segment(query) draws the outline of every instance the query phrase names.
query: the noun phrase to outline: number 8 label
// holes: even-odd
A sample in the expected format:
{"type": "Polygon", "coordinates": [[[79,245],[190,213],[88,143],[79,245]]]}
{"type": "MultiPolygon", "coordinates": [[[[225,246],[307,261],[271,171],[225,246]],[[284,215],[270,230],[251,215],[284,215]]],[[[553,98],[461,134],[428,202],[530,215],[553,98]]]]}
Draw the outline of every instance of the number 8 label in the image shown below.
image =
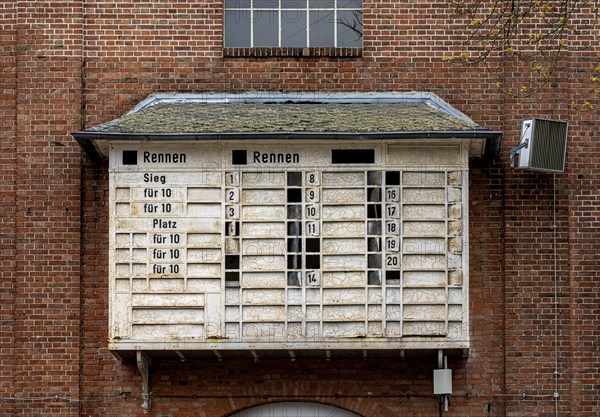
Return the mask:
{"type": "Polygon", "coordinates": [[[313,185],[319,185],[320,183],[320,177],[319,172],[307,172],[306,175],[306,184],[313,185]]]}

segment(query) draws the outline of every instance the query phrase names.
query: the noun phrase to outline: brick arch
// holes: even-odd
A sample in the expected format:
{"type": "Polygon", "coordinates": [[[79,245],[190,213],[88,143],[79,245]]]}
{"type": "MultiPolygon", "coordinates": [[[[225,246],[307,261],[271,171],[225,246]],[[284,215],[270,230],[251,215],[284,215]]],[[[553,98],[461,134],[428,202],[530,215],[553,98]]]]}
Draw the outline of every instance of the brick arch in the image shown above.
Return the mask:
{"type": "Polygon", "coordinates": [[[228,417],[364,417],[356,413],[330,404],[313,402],[295,401],[285,401],[281,402],[272,402],[247,408],[240,411],[236,411],[228,415],[228,417]]]}

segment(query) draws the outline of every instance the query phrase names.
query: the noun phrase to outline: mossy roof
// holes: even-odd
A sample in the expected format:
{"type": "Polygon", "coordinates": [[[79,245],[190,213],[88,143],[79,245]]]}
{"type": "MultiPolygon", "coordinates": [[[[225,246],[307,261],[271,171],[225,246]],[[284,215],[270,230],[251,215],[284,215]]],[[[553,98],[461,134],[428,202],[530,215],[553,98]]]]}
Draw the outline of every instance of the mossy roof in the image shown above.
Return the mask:
{"type": "Polygon", "coordinates": [[[290,104],[245,103],[223,104],[185,102],[173,103],[157,103],[113,121],[93,127],[89,131],[96,132],[174,134],[207,133],[245,133],[304,132],[326,133],[331,132],[359,133],[384,132],[401,132],[470,131],[484,129],[472,121],[462,119],[421,102],[390,104],[341,104],[337,103],[317,104],[312,103],[290,104]]]}
{"type": "Polygon", "coordinates": [[[324,139],[430,139],[457,138],[482,140],[497,154],[501,134],[481,126],[434,94],[425,92],[407,93],[312,93],[174,94],[161,94],[151,95],[122,117],[72,134],[92,159],[99,160],[107,156],[108,142],[118,140],[252,140],[274,139],[281,140],[324,139]]]}

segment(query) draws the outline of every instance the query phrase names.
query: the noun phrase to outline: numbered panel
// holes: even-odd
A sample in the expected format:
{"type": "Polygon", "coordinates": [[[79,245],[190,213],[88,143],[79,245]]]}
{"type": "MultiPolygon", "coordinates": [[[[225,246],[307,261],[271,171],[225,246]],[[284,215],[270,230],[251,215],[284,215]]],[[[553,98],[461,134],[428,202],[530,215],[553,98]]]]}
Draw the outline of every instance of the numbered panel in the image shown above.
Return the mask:
{"type": "MultiPolygon", "coordinates": [[[[380,144],[372,144],[367,151],[347,151],[338,142],[307,147],[296,146],[288,151],[264,145],[242,149],[227,145],[185,144],[169,147],[147,144],[114,146],[111,156],[111,246],[110,250],[111,310],[110,332],[112,348],[131,346],[174,346],[181,341],[200,349],[213,349],[210,344],[219,339],[219,348],[241,349],[263,343],[268,348],[293,344],[312,349],[332,343],[350,347],[358,341],[380,348],[441,347],[468,347],[468,313],[467,188],[466,159],[461,151],[451,155],[449,163],[411,165],[410,152],[416,152],[415,162],[424,159],[423,147],[395,145],[389,155],[380,144]]],[[[460,143],[451,149],[462,149],[460,143]]]]}

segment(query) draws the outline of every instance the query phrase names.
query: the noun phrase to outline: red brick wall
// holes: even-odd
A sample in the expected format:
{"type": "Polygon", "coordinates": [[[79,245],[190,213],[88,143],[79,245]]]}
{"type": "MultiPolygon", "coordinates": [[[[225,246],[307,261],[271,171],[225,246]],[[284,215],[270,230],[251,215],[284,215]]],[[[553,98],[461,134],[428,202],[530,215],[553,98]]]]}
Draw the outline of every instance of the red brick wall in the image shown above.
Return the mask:
{"type": "MultiPolygon", "coordinates": [[[[598,253],[600,238],[600,193],[598,185],[600,181],[600,148],[598,144],[598,112],[578,112],[572,119],[571,128],[579,134],[571,135],[569,165],[569,170],[566,174],[568,181],[564,188],[569,200],[565,202],[564,213],[568,220],[568,228],[565,232],[569,247],[568,272],[569,308],[569,314],[564,316],[565,326],[569,326],[569,339],[564,342],[569,344],[570,355],[563,359],[570,360],[572,415],[597,415],[600,408],[600,373],[600,292],[598,284],[600,277],[600,260],[598,253]]],[[[571,63],[574,74],[570,80],[574,96],[579,97],[588,97],[590,75],[598,64],[598,51],[583,54],[575,61],[571,63]]]]}
{"type": "MultiPolygon", "coordinates": [[[[15,334],[15,301],[14,297],[15,285],[16,226],[15,221],[16,208],[15,204],[16,194],[16,114],[15,110],[16,102],[16,18],[14,2],[8,2],[0,3],[0,20],[2,24],[2,30],[0,34],[0,133],[0,190],[0,266],[0,334],[0,399],[8,398],[14,394],[14,370],[13,366],[15,334]]],[[[13,406],[11,402],[0,400],[2,407],[8,414],[12,414],[13,406]]]]}
{"type": "MultiPolygon", "coordinates": [[[[95,166],[85,159],[68,133],[118,117],[152,92],[337,91],[432,91],[482,124],[505,133],[498,166],[473,160],[470,175],[470,290],[472,345],[469,358],[451,357],[455,391],[448,416],[555,416],[596,416],[600,407],[600,320],[598,278],[600,180],[597,112],[582,112],[580,102],[590,96],[590,76],[598,62],[598,51],[567,55],[554,82],[532,98],[516,98],[499,91],[528,83],[529,67],[491,61],[479,67],[468,67],[441,59],[461,49],[445,2],[365,1],[365,37],[362,57],[288,57],[262,58],[222,56],[222,0],[118,1],[98,2],[5,2],[0,5],[2,28],[0,35],[0,180],[0,260],[0,406],[6,415],[141,416],[141,382],[134,363],[117,361],[106,349],[108,296],[107,267],[107,165],[95,166]],[[531,116],[569,119],[568,171],[555,175],[513,171],[508,166],[509,149],[518,141],[521,119],[531,116]]],[[[155,361],[152,366],[153,415],[165,417],[219,416],[272,400],[309,400],[336,405],[366,416],[435,416],[431,377],[438,359],[431,353],[420,353],[404,359],[264,360],[155,361]]]]}
{"type": "Polygon", "coordinates": [[[6,54],[2,54],[3,65],[12,63],[11,67],[3,66],[2,116],[2,182],[3,212],[10,220],[2,224],[3,241],[2,262],[3,285],[11,299],[1,305],[7,308],[7,318],[2,322],[11,325],[2,340],[10,343],[7,352],[2,351],[2,411],[5,404],[11,415],[45,416],[50,415],[78,415],[79,401],[80,255],[80,174],[81,152],[69,133],[81,127],[81,66],[82,26],[80,2],[48,3],[33,1],[3,3],[1,8],[7,19],[1,22],[9,30],[0,34],[6,54]]]}

